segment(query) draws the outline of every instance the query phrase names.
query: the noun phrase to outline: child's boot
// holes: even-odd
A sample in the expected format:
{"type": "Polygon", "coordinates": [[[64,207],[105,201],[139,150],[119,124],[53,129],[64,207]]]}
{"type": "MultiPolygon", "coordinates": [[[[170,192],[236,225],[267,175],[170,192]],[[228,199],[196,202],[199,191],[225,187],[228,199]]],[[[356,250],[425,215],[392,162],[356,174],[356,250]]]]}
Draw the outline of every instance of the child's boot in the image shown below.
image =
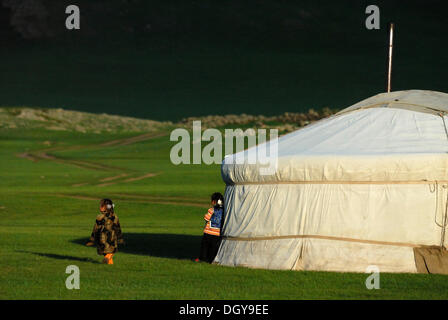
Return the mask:
{"type": "Polygon", "coordinates": [[[103,263],[108,264],[113,264],[113,258],[112,260],[113,254],[106,254],[104,259],[103,262],[103,263]]]}
{"type": "Polygon", "coordinates": [[[105,254],[104,256],[103,263],[106,264],[113,264],[113,259],[112,261],[113,254],[105,254]]]}

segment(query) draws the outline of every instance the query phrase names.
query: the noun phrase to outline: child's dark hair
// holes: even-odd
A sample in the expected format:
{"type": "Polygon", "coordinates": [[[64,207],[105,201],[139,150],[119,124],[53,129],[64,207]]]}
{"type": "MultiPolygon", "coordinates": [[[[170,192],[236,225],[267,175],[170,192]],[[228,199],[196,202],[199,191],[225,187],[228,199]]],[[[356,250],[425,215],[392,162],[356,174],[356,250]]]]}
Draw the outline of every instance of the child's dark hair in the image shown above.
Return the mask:
{"type": "Polygon", "coordinates": [[[211,194],[211,201],[216,201],[216,206],[222,207],[224,202],[224,198],[222,194],[218,192],[211,194]],[[219,201],[220,200],[222,201],[219,201]],[[219,203],[220,202],[222,203],[219,203]]]}
{"type": "Polygon", "coordinates": [[[112,200],[105,198],[100,201],[100,206],[103,207],[101,206],[106,206],[107,208],[107,212],[113,213],[114,211],[114,202],[113,204],[112,200]]]}

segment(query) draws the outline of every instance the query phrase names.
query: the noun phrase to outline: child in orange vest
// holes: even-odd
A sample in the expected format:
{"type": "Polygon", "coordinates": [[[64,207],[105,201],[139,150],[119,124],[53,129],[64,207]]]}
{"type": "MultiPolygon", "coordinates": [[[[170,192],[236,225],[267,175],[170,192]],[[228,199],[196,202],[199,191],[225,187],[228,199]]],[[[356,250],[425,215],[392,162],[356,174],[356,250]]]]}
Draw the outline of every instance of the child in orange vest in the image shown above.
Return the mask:
{"type": "Polygon", "coordinates": [[[211,197],[211,204],[212,206],[205,215],[204,219],[206,222],[202,239],[199,259],[196,259],[196,262],[200,260],[205,262],[212,263],[216,256],[221,242],[221,237],[220,232],[223,214],[224,199],[222,193],[214,193],[211,197]]]}

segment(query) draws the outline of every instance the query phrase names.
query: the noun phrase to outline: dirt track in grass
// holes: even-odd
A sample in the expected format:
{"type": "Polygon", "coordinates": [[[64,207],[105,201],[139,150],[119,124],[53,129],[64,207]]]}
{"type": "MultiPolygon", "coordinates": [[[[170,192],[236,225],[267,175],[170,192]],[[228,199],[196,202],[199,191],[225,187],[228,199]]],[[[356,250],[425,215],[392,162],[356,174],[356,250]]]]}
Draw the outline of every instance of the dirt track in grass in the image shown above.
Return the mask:
{"type": "MultiPolygon", "coordinates": [[[[182,201],[169,197],[161,197],[151,196],[135,195],[131,194],[123,195],[114,197],[116,200],[123,201],[129,201],[143,203],[158,204],[162,204],[183,206],[187,206],[198,207],[203,208],[207,206],[207,203],[199,201],[196,202],[194,199],[182,200],[182,201]]],[[[59,197],[75,199],[86,200],[98,201],[99,197],[76,194],[51,193],[47,195],[59,197]]]]}
{"type": "MultiPolygon", "coordinates": [[[[142,175],[136,175],[128,169],[114,166],[106,165],[96,162],[58,157],[47,152],[77,150],[89,148],[89,149],[111,147],[131,145],[132,144],[168,135],[166,132],[152,132],[134,136],[129,138],[117,139],[112,140],[95,145],[80,145],[65,147],[53,147],[35,151],[16,154],[17,157],[24,158],[36,162],[43,160],[74,166],[85,169],[100,171],[109,171],[121,172],[120,174],[100,179],[100,180],[93,184],[99,187],[109,186],[120,183],[126,183],[150,178],[161,174],[161,172],[146,173],[142,175]]],[[[78,187],[92,185],[92,182],[81,182],[70,185],[73,187],[78,187]]]]}

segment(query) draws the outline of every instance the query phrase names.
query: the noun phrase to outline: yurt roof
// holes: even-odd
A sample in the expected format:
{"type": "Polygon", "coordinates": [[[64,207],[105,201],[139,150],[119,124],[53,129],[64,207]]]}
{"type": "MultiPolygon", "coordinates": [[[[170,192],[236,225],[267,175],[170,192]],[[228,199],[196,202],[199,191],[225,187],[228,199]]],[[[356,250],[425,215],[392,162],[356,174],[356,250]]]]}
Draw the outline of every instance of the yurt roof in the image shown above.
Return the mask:
{"type": "Polygon", "coordinates": [[[448,94],[436,91],[422,90],[407,90],[403,91],[398,91],[386,93],[381,93],[361,101],[339,112],[337,115],[357,110],[361,110],[369,108],[397,108],[436,114],[448,112],[448,94]]]}
{"type": "Polygon", "coordinates": [[[347,182],[379,182],[396,183],[423,181],[448,180],[448,117],[444,116],[448,109],[448,94],[433,91],[417,90],[409,90],[379,94],[355,104],[334,115],[316,122],[278,139],[278,154],[275,172],[269,175],[263,174],[261,168],[267,165],[248,163],[249,155],[258,152],[260,145],[226,157],[222,165],[222,177],[227,184],[270,183],[347,182]]]}

